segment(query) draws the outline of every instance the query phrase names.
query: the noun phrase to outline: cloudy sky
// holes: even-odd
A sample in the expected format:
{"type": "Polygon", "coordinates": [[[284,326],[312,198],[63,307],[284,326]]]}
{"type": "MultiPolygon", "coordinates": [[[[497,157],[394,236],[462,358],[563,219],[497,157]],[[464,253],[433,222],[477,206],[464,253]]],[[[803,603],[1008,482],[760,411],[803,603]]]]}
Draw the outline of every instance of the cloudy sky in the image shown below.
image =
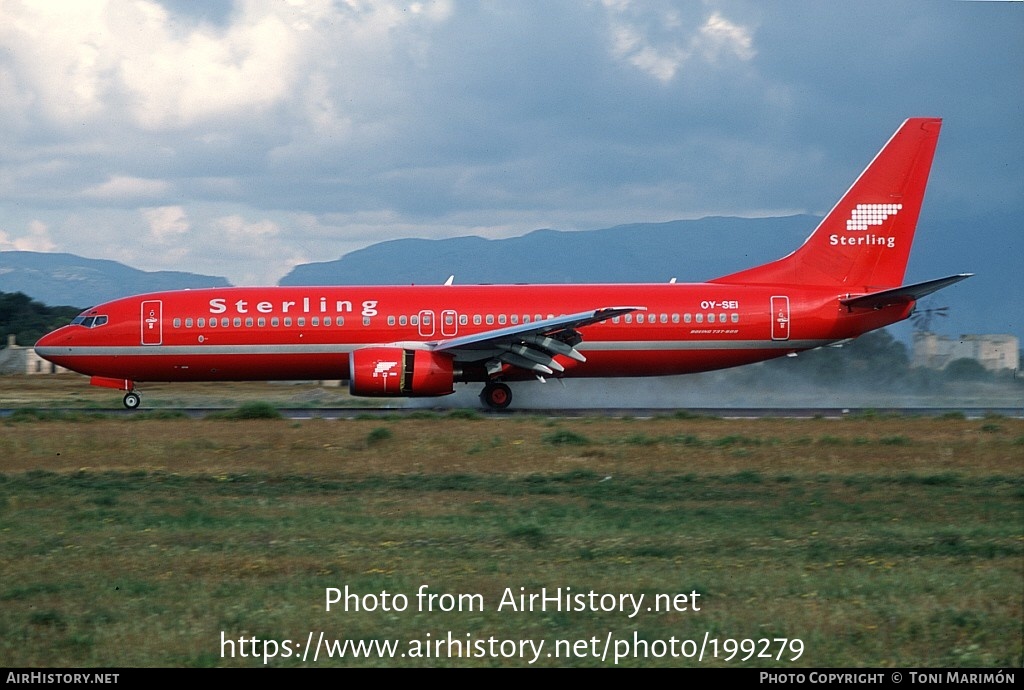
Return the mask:
{"type": "MultiPolygon", "coordinates": [[[[0,249],[63,252],[117,260],[144,270],[173,269],[225,276],[235,284],[275,283],[296,263],[329,260],[377,241],[399,237],[512,236],[543,227],[568,230],[716,215],[754,216],[827,211],[905,117],[919,115],[946,118],[926,207],[977,229],[979,218],[1022,218],[1024,199],[1024,3],[943,1],[757,2],[590,0],[562,1],[164,0],[0,0],[0,249]]],[[[1022,228],[1017,222],[988,230],[1019,266],[1022,228]]],[[[919,280],[965,270],[954,257],[919,280]]]]}

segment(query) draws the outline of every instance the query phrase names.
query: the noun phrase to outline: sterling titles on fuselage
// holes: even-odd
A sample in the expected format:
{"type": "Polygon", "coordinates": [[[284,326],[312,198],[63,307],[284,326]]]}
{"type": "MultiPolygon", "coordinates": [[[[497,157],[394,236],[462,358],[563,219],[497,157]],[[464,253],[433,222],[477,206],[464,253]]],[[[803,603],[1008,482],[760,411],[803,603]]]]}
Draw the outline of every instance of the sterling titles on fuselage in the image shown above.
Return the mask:
{"type": "MultiPolygon", "coordinates": [[[[283,315],[296,314],[330,314],[341,315],[353,313],[353,303],[348,300],[331,300],[326,297],[312,298],[305,296],[300,301],[292,300],[281,300],[277,301],[240,299],[230,302],[225,298],[214,298],[209,300],[209,313],[214,315],[223,314],[279,314],[283,315]]],[[[360,316],[372,317],[377,315],[378,300],[364,300],[361,304],[360,316]]]]}

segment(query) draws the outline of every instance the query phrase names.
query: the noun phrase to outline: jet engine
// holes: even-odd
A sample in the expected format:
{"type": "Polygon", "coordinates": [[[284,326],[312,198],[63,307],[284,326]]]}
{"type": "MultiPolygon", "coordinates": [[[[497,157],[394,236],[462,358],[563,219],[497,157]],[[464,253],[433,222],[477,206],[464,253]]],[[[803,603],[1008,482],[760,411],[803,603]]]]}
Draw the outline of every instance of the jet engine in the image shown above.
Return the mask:
{"type": "Polygon", "coordinates": [[[454,392],[454,377],[453,359],[448,355],[427,350],[416,350],[397,347],[371,347],[354,350],[350,354],[350,391],[353,395],[371,397],[425,397],[446,395],[454,392]]]}

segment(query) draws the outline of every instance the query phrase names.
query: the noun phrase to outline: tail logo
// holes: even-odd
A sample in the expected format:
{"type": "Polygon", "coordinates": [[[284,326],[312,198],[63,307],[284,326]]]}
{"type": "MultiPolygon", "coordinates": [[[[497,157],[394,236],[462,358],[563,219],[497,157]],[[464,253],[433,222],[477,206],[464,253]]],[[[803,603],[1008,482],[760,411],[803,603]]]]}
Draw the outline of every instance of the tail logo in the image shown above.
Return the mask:
{"type": "Polygon", "coordinates": [[[890,216],[894,216],[903,208],[903,204],[858,204],[851,214],[851,218],[846,223],[846,230],[851,231],[865,231],[871,226],[881,226],[890,216]]]}

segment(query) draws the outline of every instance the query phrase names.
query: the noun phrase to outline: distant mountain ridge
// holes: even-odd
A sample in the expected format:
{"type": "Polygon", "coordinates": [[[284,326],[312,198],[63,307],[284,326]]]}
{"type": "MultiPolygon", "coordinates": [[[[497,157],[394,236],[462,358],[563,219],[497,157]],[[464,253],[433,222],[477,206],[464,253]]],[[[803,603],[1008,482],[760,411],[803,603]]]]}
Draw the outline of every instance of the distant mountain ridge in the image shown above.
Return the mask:
{"type": "Polygon", "coordinates": [[[91,259],[64,253],[43,253],[19,251],[0,251],[0,292],[20,292],[48,305],[70,305],[84,308],[117,298],[141,293],[168,290],[209,287],[223,287],[231,285],[226,278],[173,271],[145,272],[111,260],[91,259]]]}
{"type": "Polygon", "coordinates": [[[697,282],[778,258],[801,244],[821,219],[807,215],[765,218],[708,217],[703,219],[627,225],[592,231],[537,230],[522,236],[493,240],[471,236],[437,240],[405,239],[382,242],[350,253],[337,260],[297,266],[278,283],[284,286],[346,284],[437,284],[453,274],[457,284],[500,283],[582,283],[665,282],[675,277],[681,282],[697,282]]]}
{"type": "MultiPolygon", "coordinates": [[[[441,284],[452,274],[456,284],[503,283],[559,283],[704,281],[780,258],[799,247],[821,220],[813,215],[796,215],[785,217],[754,218],[714,217],[579,231],[538,230],[519,237],[491,240],[479,237],[460,237],[440,240],[404,239],[381,242],[352,252],[336,260],[297,266],[278,283],[284,285],[441,284]]],[[[977,273],[973,278],[921,301],[923,307],[949,306],[951,318],[942,324],[944,333],[1008,333],[1024,339],[1024,271],[1018,270],[1019,241],[1012,236],[1001,244],[987,241],[989,227],[1021,226],[1020,219],[1006,215],[972,216],[969,223],[941,211],[922,213],[905,282],[927,280],[962,272],[977,273]]],[[[174,289],[229,286],[227,279],[179,272],[143,272],[112,261],[85,259],[67,254],[0,252],[0,292],[22,292],[50,306],[71,304],[82,308],[127,295],[174,289]]],[[[909,326],[898,326],[906,331],[900,337],[909,338],[909,326]]]]}
{"type": "MultiPolygon", "coordinates": [[[[296,266],[279,285],[441,284],[452,274],[456,284],[521,283],[667,282],[675,277],[679,282],[701,282],[780,258],[799,248],[822,220],[813,214],[758,218],[716,217],[655,223],[623,225],[599,230],[575,231],[538,230],[519,237],[490,240],[476,236],[436,240],[404,239],[380,242],[331,261],[296,266]]],[[[985,241],[987,228],[1021,224],[1019,219],[1002,215],[974,216],[969,225],[944,212],[923,212],[907,271],[906,282],[922,281],[962,272],[977,273],[970,280],[922,300],[922,307],[949,306],[951,317],[943,328],[950,333],[1008,333],[1024,338],[1024,272],[1007,258],[1019,255],[1019,247],[985,241]]],[[[910,326],[893,326],[905,338],[909,338],[910,326]]]]}

